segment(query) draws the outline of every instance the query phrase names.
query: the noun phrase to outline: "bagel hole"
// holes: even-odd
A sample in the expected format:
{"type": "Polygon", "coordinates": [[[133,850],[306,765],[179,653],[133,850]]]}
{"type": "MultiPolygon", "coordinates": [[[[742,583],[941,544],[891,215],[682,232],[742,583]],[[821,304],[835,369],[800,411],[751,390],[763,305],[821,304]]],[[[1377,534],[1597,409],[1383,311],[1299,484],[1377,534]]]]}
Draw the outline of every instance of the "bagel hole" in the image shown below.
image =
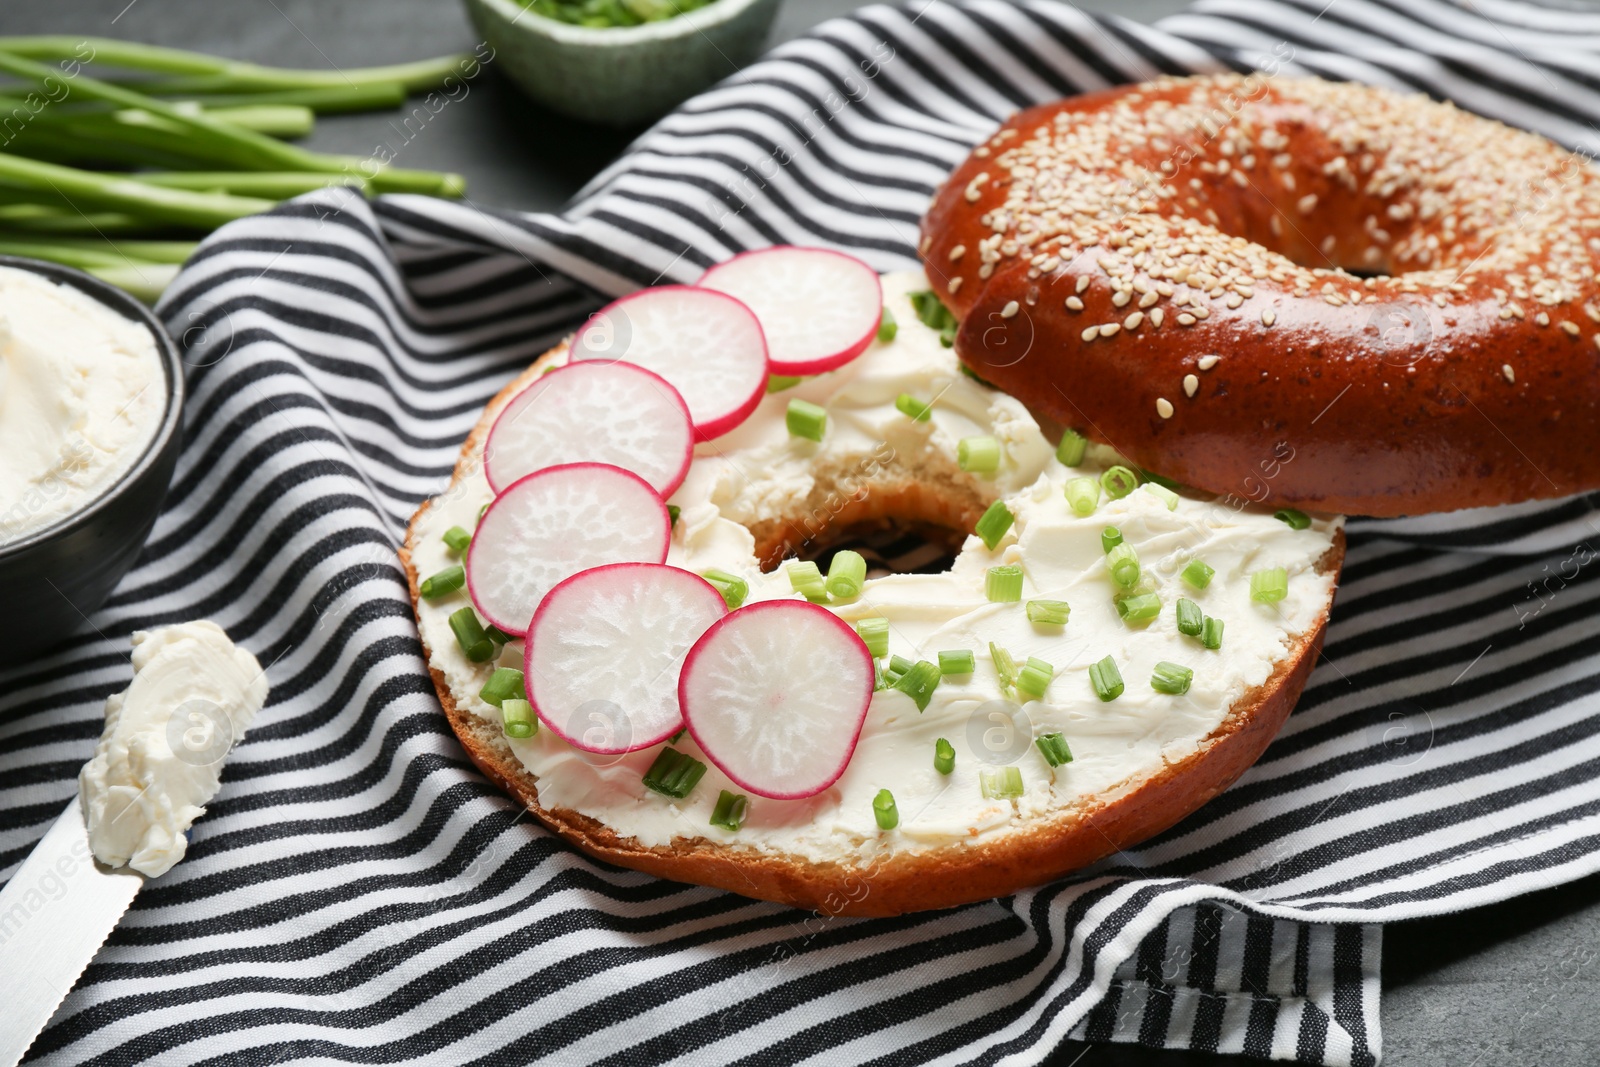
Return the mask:
{"type": "Polygon", "coordinates": [[[825,574],[835,554],[845,548],[859,552],[867,559],[870,577],[893,573],[939,573],[949,568],[987,505],[980,499],[947,483],[934,487],[900,482],[883,492],[872,486],[848,495],[830,494],[831,506],[814,507],[805,515],[775,522],[764,529],[755,530],[762,569],[770,574],[788,560],[814,561],[825,574]]]}
{"type": "Polygon", "coordinates": [[[966,535],[946,528],[916,521],[877,520],[829,530],[826,542],[818,539],[800,549],[794,558],[815,561],[824,575],[828,572],[834,557],[839,551],[854,550],[867,560],[869,579],[890,574],[932,574],[945,572],[952,566],[966,535]]]}

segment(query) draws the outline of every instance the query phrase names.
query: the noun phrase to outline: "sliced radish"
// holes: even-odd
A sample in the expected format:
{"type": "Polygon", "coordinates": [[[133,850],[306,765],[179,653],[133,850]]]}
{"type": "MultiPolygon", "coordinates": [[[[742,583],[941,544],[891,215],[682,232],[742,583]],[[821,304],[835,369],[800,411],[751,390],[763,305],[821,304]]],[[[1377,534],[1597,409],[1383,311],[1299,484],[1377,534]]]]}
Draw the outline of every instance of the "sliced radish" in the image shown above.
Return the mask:
{"type": "Polygon", "coordinates": [[[670,521],[663,499],[640,476],[608,464],[581,463],[549,468],[518,480],[498,495],[479,522],[467,553],[466,572],[469,594],[481,614],[492,624],[510,634],[523,635],[543,597],[562,580],[592,567],[621,562],[664,562],[669,547],[670,521]]]}
{"type": "Polygon", "coordinates": [[[560,367],[543,375],[511,400],[492,426],[485,447],[485,474],[497,492],[522,477],[544,468],[580,462],[604,462],[638,474],[664,497],[676,489],[686,475],[692,457],[693,429],[688,408],[675,388],[654,373],[633,364],[585,362],[560,367]]]}
{"type": "Polygon", "coordinates": [[[686,403],[699,440],[706,440],[729,431],[747,418],[763,398],[768,372],[766,343],[755,315],[736,299],[708,289],[685,286],[664,286],[646,289],[616,301],[595,314],[573,338],[570,357],[575,361],[623,361],[647,368],[673,385],[686,403]]]}
{"type": "Polygon", "coordinates": [[[728,612],[721,594],[700,576],[662,563],[623,563],[589,569],[561,582],[541,601],[528,631],[525,652],[525,678],[529,699],[542,722],[574,746],[596,753],[622,753],[662,742],[682,727],[676,683],[686,653],[707,629],[728,612]]]}
{"type": "Polygon", "coordinates": [[[766,338],[771,374],[808,376],[832,370],[852,360],[869,346],[878,328],[884,306],[878,273],[859,259],[831,250],[781,246],[742,254],[707,271],[697,284],[731,294],[750,308],[758,318],[766,338]]]}
{"type": "Polygon", "coordinates": [[[737,610],[712,626],[688,653],[678,684],[678,698],[688,730],[713,763],[744,789],[772,799],[798,799],[818,793],[838,780],[853,753],[873,694],[874,670],[870,652],[852,628],[823,607],[799,601],[765,601],[737,610]]]}

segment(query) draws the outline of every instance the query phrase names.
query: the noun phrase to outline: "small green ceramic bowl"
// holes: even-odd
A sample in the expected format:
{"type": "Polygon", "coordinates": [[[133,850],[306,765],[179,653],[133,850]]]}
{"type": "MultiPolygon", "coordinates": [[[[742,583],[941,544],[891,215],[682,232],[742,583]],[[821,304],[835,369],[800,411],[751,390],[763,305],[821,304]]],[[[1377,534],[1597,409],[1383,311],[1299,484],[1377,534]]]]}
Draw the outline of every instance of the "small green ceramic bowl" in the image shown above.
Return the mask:
{"type": "Polygon", "coordinates": [[[465,0],[472,21],[495,52],[494,65],[498,65],[534,99],[556,111],[580,119],[618,126],[632,126],[657,118],[687,98],[736,71],[758,55],[781,0],[716,0],[704,7],[664,20],[631,27],[595,28],[572,25],[536,15],[514,0],[465,0]]]}

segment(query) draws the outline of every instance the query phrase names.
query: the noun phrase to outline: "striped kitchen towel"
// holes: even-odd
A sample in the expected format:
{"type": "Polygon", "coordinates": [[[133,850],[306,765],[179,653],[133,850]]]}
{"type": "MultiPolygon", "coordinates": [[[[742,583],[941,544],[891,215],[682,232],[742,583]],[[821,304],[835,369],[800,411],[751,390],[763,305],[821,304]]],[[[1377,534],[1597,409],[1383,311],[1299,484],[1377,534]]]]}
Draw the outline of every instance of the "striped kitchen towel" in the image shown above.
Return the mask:
{"type": "MultiPolygon", "coordinates": [[[[1322,662],[1283,734],[1241,782],[1175,829],[1072,880],[948,912],[869,921],[819,917],[596,864],[546,834],[473,770],[449,732],[429,682],[395,552],[410,512],[445,481],[461,440],[498,387],[610,295],[660,280],[687,280],[738,249],[775,242],[836,245],[886,270],[912,265],[916,221],[941,178],[1008,112],[1043,99],[1168,72],[1274,67],[1421,88],[1589,150],[1600,137],[1600,18],[1501,0],[1208,0],[1153,28],[1052,3],[916,2],[831,21],[682,107],[645,135],[560,215],[521,216],[406,196],[372,202],[330,190],[223,228],[186,267],[160,307],[189,364],[186,443],[169,501],[138,566],[69,646],[0,677],[0,877],[8,877],[69,799],[99,730],[103,697],[126,684],[132,630],[207,615],[268,664],[272,701],[235,755],[185,862],[145,890],[30,1054],[42,1063],[1033,1063],[1071,1039],[1132,1041],[1332,1064],[1374,1064],[1378,1057],[1379,923],[1485,904],[1600,869],[1600,621],[1590,498],[1430,519],[1352,523],[1346,574],[1322,662]]],[[[880,556],[897,567],[933,563],[922,546],[883,544],[880,556]]]]}

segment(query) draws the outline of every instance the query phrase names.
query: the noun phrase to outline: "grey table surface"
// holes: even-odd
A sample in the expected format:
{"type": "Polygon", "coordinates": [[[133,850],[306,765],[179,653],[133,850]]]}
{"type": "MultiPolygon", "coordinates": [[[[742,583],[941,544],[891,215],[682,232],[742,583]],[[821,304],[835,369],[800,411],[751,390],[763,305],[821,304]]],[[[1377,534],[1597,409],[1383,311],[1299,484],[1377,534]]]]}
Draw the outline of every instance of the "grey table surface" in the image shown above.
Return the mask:
{"type": "MultiPolygon", "coordinates": [[[[1600,1064],[1600,875],[1466,913],[1390,925],[1385,932],[1382,1010],[1384,1062],[1397,1067],[1600,1064]]],[[[0,4],[0,34],[79,32],[121,37],[287,66],[346,67],[395,62],[471,47],[476,39],[458,0],[52,0],[44,4],[4,0],[0,4]]],[[[402,165],[462,172],[476,204],[526,210],[555,210],[632,139],[634,132],[599,129],[553,116],[527,100],[492,70],[448,116],[406,145],[402,165]]],[[[1211,1067],[1260,1061],[1069,1042],[1050,1059],[1063,1067],[1128,1064],[1211,1067]]],[[[324,117],[307,143],[314,149],[364,153],[394,136],[388,115],[324,117]]],[[[861,5],[853,0],[788,0],[772,32],[773,45],[861,5]]],[[[1078,6],[1150,22],[1181,9],[1186,0],[1078,0],[1078,6]]]]}

